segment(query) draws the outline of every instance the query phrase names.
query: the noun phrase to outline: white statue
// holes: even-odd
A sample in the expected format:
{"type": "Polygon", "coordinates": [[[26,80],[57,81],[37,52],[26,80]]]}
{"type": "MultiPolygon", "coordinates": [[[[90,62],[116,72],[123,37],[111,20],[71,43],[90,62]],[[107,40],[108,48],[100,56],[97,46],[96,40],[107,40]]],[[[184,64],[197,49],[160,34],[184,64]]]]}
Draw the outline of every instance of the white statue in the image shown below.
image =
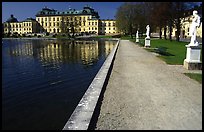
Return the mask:
{"type": "Polygon", "coordinates": [[[138,31],[137,29],[136,38],[139,38],[138,31]]]}
{"type": "Polygon", "coordinates": [[[197,11],[195,9],[193,12],[193,18],[192,23],[190,27],[189,35],[191,36],[191,41],[189,45],[190,46],[198,46],[199,45],[197,41],[196,42],[196,37],[197,27],[201,26],[200,25],[200,16],[199,16],[197,11]]]}
{"type": "Polygon", "coordinates": [[[139,40],[139,34],[137,29],[136,37],[136,41],[138,44],[139,40]]]}
{"type": "Polygon", "coordinates": [[[147,37],[145,38],[150,38],[149,33],[150,35],[150,26],[148,24],[146,27],[146,33],[147,37]]]}

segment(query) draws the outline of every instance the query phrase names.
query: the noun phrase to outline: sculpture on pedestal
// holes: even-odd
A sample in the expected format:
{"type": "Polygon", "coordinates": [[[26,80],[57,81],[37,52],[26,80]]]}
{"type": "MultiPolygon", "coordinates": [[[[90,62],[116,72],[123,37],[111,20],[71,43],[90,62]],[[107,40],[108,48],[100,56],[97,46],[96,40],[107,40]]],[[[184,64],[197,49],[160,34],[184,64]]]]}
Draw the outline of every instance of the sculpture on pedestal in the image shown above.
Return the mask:
{"type": "Polygon", "coordinates": [[[150,38],[150,34],[149,36],[150,32],[150,26],[148,24],[146,27],[146,33],[147,37],[145,38],[150,38]]]}
{"type": "Polygon", "coordinates": [[[145,47],[150,47],[150,26],[148,24],[146,27],[146,33],[147,37],[145,39],[145,47]]]}
{"type": "Polygon", "coordinates": [[[200,16],[199,16],[197,11],[195,9],[193,12],[193,17],[192,24],[191,24],[189,33],[191,37],[191,40],[189,46],[198,46],[199,45],[197,41],[196,42],[196,37],[197,27],[201,26],[200,25],[200,16]]]}

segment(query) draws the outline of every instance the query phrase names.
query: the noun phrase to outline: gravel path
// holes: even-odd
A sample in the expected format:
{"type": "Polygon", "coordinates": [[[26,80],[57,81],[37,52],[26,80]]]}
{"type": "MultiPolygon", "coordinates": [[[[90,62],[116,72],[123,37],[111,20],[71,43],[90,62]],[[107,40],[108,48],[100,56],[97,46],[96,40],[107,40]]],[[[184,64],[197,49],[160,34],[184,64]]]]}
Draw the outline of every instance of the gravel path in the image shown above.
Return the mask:
{"type": "Polygon", "coordinates": [[[186,76],[183,73],[184,69],[180,66],[170,66],[149,52],[129,41],[125,40],[121,40],[116,56],[111,75],[105,91],[98,119],[95,130],[120,130],[122,129],[129,130],[168,129],[202,129],[202,85],[186,76]]]}

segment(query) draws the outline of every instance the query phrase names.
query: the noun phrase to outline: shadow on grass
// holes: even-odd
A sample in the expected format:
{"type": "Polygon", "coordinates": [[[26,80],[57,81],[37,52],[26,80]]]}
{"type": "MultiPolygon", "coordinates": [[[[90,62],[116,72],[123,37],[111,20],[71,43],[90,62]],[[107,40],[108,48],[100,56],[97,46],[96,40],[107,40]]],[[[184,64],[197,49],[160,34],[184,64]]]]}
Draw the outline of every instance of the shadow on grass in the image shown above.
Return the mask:
{"type": "Polygon", "coordinates": [[[161,55],[166,56],[176,56],[168,52],[167,51],[168,48],[167,47],[159,46],[160,47],[156,47],[153,52],[155,52],[161,55]]]}

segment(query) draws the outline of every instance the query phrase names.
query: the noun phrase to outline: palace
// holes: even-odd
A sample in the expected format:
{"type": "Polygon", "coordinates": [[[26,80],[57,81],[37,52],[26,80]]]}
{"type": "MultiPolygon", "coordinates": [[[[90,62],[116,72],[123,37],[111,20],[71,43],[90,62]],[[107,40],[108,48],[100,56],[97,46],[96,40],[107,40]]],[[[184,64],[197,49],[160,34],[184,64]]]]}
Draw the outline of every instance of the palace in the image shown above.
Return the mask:
{"type": "Polygon", "coordinates": [[[84,6],[83,10],[77,10],[69,8],[68,10],[64,11],[59,11],[52,9],[50,9],[46,7],[44,8],[36,14],[36,19],[31,18],[27,18],[25,21],[19,22],[12,14],[11,16],[7,21],[3,23],[3,32],[6,34],[10,33],[11,34],[18,34],[23,35],[21,34],[36,33],[50,33],[54,34],[72,32],[79,34],[88,33],[108,35],[118,34],[117,28],[116,25],[116,21],[112,19],[100,19],[100,17],[97,11],[96,11],[92,8],[88,6],[84,6]]]}

